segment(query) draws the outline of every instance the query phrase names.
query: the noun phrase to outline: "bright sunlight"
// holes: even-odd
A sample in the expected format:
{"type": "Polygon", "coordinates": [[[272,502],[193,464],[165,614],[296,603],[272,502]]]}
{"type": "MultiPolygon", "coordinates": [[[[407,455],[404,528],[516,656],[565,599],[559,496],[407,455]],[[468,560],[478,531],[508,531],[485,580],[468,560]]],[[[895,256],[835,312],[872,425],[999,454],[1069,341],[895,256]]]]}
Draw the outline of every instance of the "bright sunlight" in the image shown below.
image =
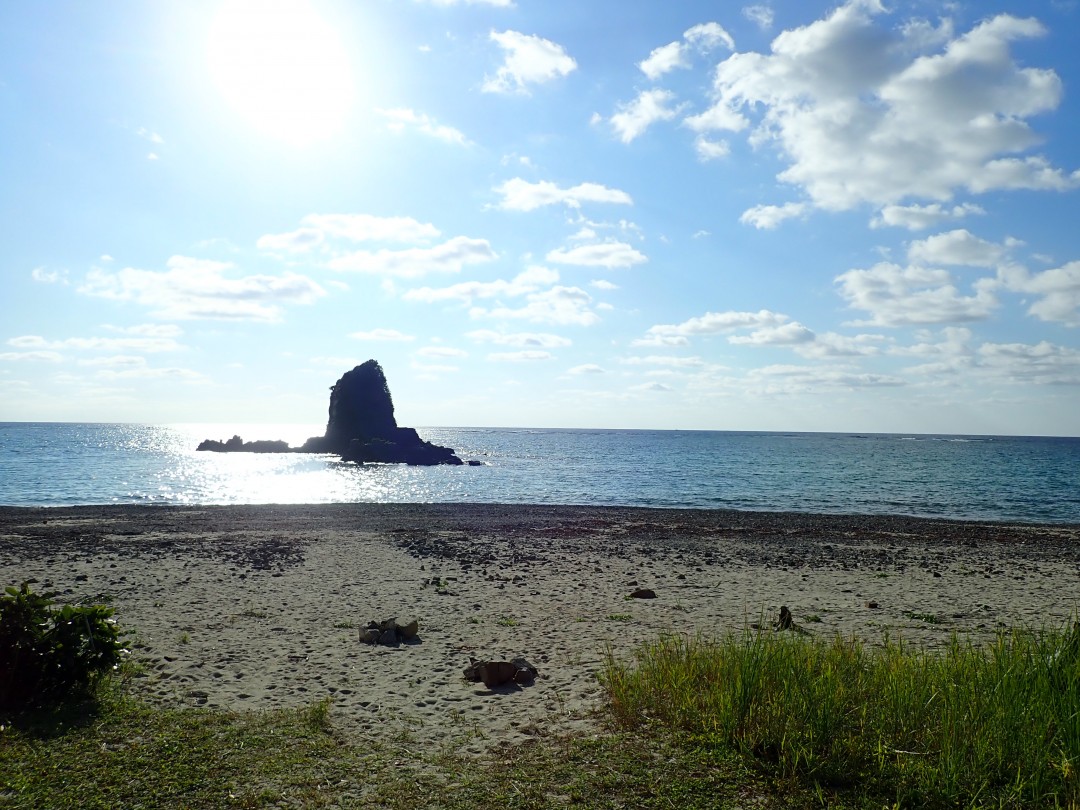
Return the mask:
{"type": "Polygon", "coordinates": [[[337,33],[306,0],[226,0],[215,16],[210,31],[207,54],[211,76],[230,106],[260,132],[296,146],[303,146],[335,136],[342,127],[354,94],[349,58],[337,33]]]}

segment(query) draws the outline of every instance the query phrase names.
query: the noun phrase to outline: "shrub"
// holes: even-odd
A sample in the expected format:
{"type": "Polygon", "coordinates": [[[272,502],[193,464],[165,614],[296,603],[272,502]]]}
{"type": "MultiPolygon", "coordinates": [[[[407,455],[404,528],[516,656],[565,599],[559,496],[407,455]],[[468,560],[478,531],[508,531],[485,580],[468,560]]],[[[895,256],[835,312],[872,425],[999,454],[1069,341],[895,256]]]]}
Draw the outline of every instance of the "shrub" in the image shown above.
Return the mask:
{"type": "Polygon", "coordinates": [[[119,665],[121,655],[120,632],[112,617],[112,609],[103,605],[54,607],[50,595],[31,592],[28,582],[18,587],[7,587],[0,599],[0,711],[15,712],[61,701],[74,694],[84,693],[95,678],[119,665]]]}

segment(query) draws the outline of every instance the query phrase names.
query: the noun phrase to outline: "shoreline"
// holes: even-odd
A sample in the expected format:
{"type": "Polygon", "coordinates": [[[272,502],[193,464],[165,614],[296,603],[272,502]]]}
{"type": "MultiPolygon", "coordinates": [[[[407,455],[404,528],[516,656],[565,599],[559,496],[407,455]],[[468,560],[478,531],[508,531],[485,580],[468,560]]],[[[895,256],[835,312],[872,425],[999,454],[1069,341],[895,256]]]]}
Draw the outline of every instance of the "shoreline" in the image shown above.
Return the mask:
{"type": "Polygon", "coordinates": [[[924,518],[691,509],[473,504],[342,504],[303,506],[166,506],[0,507],[0,577],[5,587],[32,578],[35,591],[58,591],[57,601],[104,601],[112,605],[144,670],[134,689],[155,703],[244,710],[302,706],[329,696],[336,727],[371,741],[403,738],[475,752],[549,732],[591,733],[603,698],[596,676],[607,648],[621,658],[662,633],[718,635],[759,623],[768,627],[785,604],[808,635],[830,638],[838,634],[879,644],[884,632],[933,650],[956,636],[982,644],[1004,628],[1058,626],[1076,617],[1080,553],[1080,525],[952,521],[924,518]],[[490,690],[461,676],[471,657],[508,660],[522,655],[541,671],[534,685],[490,690]],[[357,637],[369,620],[419,621],[419,642],[394,648],[361,644],[357,637]],[[628,599],[637,587],[655,590],[656,599],[628,599]]]}

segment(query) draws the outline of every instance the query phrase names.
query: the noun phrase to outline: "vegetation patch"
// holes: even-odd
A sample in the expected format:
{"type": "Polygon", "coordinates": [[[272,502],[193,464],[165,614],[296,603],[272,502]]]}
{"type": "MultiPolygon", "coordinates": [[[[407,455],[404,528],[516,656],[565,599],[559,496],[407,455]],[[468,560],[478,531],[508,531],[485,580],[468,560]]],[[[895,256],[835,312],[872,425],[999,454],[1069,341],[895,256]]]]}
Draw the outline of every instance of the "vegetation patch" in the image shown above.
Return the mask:
{"type": "Polygon", "coordinates": [[[621,663],[609,654],[603,678],[615,717],[625,727],[649,732],[661,729],[705,747],[736,751],[763,772],[835,801],[856,796],[862,802],[928,807],[983,806],[1076,806],[1080,801],[1080,629],[1065,632],[1003,631],[987,649],[954,639],[943,654],[929,653],[885,638],[884,647],[869,649],[856,640],[818,640],[759,632],[730,635],[718,641],[672,637],[642,646],[634,663],[621,663]]]}

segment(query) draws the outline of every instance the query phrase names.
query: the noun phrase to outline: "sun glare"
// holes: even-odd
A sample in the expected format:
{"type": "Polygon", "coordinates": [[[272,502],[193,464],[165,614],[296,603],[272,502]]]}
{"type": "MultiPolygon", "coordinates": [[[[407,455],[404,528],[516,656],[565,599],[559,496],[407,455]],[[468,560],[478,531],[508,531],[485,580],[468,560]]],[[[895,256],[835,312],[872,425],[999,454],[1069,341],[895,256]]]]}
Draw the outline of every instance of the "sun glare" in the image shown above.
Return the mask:
{"type": "Polygon", "coordinates": [[[301,147],[332,137],[341,130],[354,93],[350,61],[338,34],[306,0],[226,0],[219,9],[211,25],[207,53],[211,76],[231,108],[262,133],[301,147]]]}

